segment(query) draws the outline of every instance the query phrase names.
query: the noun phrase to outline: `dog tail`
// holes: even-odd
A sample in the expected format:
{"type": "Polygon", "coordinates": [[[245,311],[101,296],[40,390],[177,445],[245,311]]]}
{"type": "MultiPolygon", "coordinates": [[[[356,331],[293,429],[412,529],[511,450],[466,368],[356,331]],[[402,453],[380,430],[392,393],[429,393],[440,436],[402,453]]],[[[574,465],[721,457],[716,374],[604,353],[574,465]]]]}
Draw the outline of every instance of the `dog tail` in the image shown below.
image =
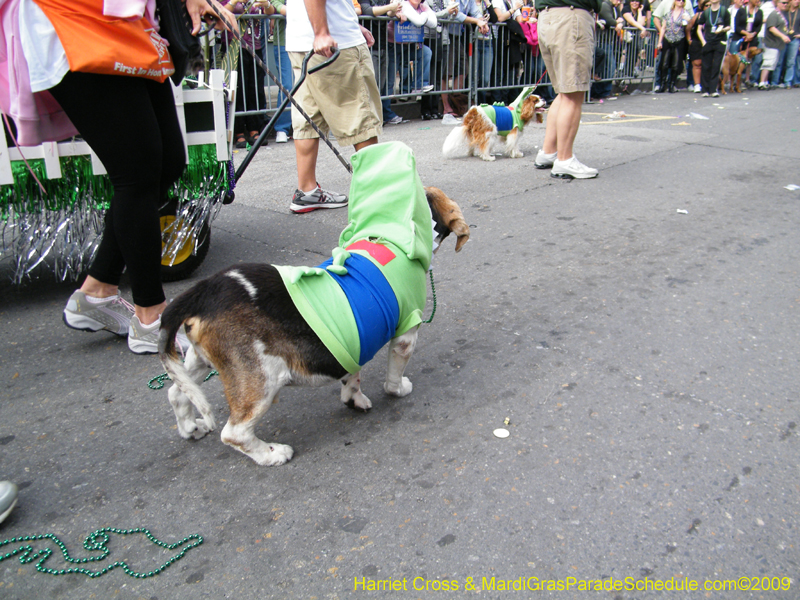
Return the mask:
{"type": "Polygon", "coordinates": [[[447,137],[442,147],[443,155],[447,158],[463,157],[467,155],[468,147],[468,141],[466,135],[466,129],[460,125],[454,128],[447,137]]]}
{"type": "Polygon", "coordinates": [[[161,315],[161,326],[158,345],[158,353],[162,362],[168,358],[174,360],[180,360],[180,353],[176,343],[176,337],[179,329],[183,324],[185,320],[192,316],[188,309],[187,303],[184,296],[182,296],[169,304],[161,315]]]}
{"type": "MultiPolygon", "coordinates": [[[[195,407],[202,417],[208,430],[214,430],[216,426],[212,409],[204,394],[181,358],[180,351],[177,346],[176,337],[181,326],[185,325],[186,335],[191,341],[192,337],[192,321],[196,321],[192,307],[192,296],[184,294],[168,305],[161,317],[161,326],[158,345],[158,351],[161,362],[174,385],[169,391],[169,396],[171,403],[174,394],[183,393],[195,407]]],[[[194,348],[190,348],[187,354],[187,362],[193,366],[200,367],[205,365],[204,359],[198,356],[196,361],[189,357],[198,351],[194,348]]],[[[201,368],[202,373],[193,373],[202,377],[208,373],[208,369],[201,368]]]]}

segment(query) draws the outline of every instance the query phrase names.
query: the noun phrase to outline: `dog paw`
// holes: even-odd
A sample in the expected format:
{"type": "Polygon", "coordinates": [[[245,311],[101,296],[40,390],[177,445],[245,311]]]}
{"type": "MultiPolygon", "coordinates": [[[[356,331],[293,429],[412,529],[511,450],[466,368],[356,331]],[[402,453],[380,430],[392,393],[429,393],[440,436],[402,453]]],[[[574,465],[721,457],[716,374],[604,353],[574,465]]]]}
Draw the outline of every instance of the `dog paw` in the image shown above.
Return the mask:
{"type": "Polygon", "coordinates": [[[196,440],[203,438],[211,429],[208,427],[203,419],[196,419],[196,428],[191,433],[191,437],[196,440]]]}
{"type": "Polygon", "coordinates": [[[254,461],[263,466],[278,466],[286,463],[293,457],[293,449],[288,445],[273,443],[264,443],[263,448],[258,452],[250,455],[254,461]]]}
{"type": "Polygon", "coordinates": [[[403,376],[399,384],[391,384],[387,381],[384,385],[385,393],[398,397],[404,397],[411,393],[413,389],[413,383],[406,377],[403,376]]]}
{"type": "Polygon", "coordinates": [[[510,157],[513,158],[520,158],[524,157],[524,156],[523,152],[519,151],[516,151],[512,153],[510,157]]]}
{"type": "Polygon", "coordinates": [[[372,408],[372,404],[368,397],[366,397],[363,393],[359,392],[354,395],[348,400],[345,403],[350,409],[359,410],[363,412],[368,412],[372,408]]]}
{"type": "Polygon", "coordinates": [[[481,155],[481,158],[485,161],[494,161],[496,160],[494,156],[490,155],[481,155]]]}

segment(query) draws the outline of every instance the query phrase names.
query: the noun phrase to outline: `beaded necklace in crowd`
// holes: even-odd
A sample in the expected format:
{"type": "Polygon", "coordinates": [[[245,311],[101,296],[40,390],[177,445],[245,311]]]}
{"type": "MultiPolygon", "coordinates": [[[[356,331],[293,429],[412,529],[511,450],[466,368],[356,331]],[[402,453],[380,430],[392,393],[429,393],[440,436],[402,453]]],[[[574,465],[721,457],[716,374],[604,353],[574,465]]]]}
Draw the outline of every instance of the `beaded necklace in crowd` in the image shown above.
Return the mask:
{"type": "Polygon", "coordinates": [[[787,21],[787,27],[788,33],[790,36],[794,35],[794,29],[796,22],[797,13],[800,12],[799,10],[795,9],[794,11],[790,11],[789,14],[791,15],[792,19],[791,25],[789,25],[787,21]]]}
{"type": "Polygon", "coordinates": [[[788,31],[789,27],[786,17],[783,14],[783,12],[776,8],[775,12],[777,12],[781,18],[787,31],[788,31]]]}
{"type": "Polygon", "coordinates": [[[709,9],[709,22],[711,26],[712,34],[719,20],[720,14],[721,14],[722,6],[720,5],[717,10],[716,20],[714,17],[714,13],[713,9],[709,6],[708,11],[709,9]]]}

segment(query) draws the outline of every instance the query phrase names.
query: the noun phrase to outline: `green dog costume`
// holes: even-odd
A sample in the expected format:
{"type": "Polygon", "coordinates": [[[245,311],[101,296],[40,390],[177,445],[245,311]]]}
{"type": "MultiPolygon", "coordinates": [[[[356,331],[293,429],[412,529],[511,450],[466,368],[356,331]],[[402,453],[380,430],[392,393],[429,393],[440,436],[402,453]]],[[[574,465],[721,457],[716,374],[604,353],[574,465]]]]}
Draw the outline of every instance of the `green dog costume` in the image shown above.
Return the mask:
{"type": "Polygon", "coordinates": [[[521,115],[522,105],[524,101],[535,89],[532,85],[523,89],[522,93],[508,106],[498,103],[493,105],[481,104],[478,108],[496,125],[498,135],[505,136],[509,133],[516,127],[522,133],[524,125],[521,119],[521,115]]]}
{"type": "Polygon", "coordinates": [[[399,141],[368,146],[352,156],[353,168],[347,226],[340,235],[339,246],[332,251],[332,258],[317,267],[277,266],[278,270],[297,309],[342,367],[352,374],[359,371],[389,339],[401,335],[422,322],[422,313],[426,303],[426,273],[431,263],[433,238],[431,213],[411,149],[399,141]]]}

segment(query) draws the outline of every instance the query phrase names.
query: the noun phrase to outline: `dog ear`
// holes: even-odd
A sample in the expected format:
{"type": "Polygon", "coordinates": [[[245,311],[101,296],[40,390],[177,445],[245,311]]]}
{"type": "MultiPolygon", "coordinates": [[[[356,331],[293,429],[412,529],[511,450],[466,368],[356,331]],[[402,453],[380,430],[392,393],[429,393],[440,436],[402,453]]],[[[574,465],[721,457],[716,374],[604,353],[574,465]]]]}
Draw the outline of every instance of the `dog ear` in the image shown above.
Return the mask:
{"type": "Polygon", "coordinates": [[[460,208],[456,202],[451,199],[440,189],[433,187],[426,187],[425,192],[434,218],[457,236],[456,247],[456,252],[459,252],[468,240],[470,235],[469,227],[464,218],[460,208]]]}

